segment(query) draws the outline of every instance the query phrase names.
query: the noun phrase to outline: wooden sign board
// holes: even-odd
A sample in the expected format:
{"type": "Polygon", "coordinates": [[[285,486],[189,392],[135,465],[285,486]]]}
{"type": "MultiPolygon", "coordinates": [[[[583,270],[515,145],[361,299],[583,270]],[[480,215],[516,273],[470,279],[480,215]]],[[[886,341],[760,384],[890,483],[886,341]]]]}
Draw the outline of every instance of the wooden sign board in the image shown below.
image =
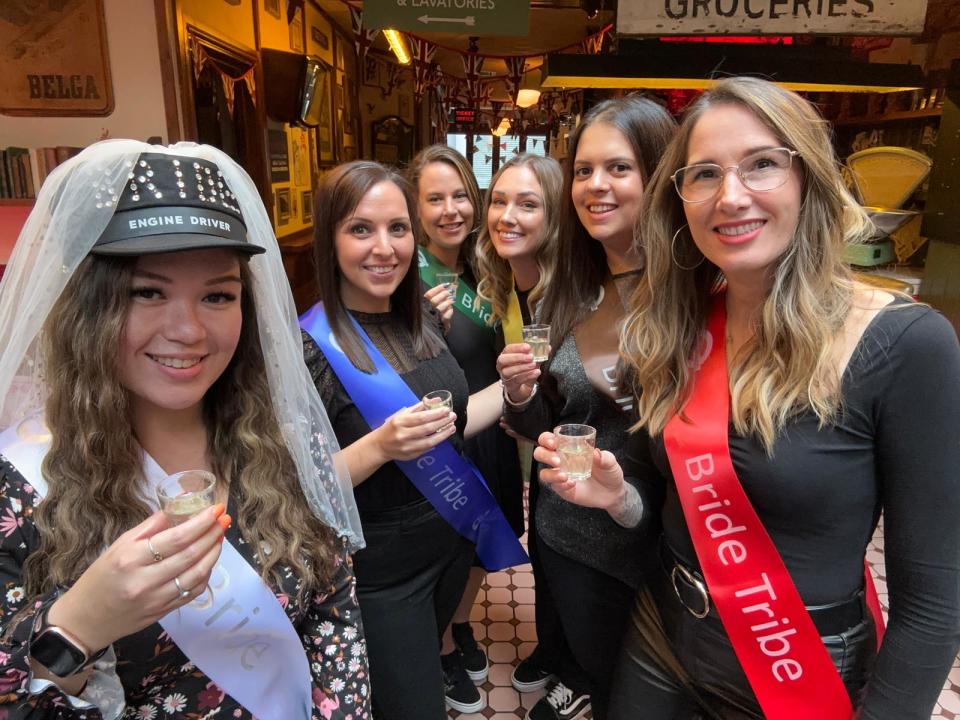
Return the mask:
{"type": "Polygon", "coordinates": [[[918,35],[923,31],[927,0],[618,0],[617,33],[625,35],[692,35],[697,34],[776,35],[833,34],[844,35],[918,35]]]}
{"type": "Polygon", "coordinates": [[[114,107],[113,89],[110,75],[103,0],[73,0],[67,3],[30,3],[36,8],[26,12],[27,3],[0,3],[0,112],[11,115],[97,116],[110,114],[114,107]]]}
{"type": "Polygon", "coordinates": [[[413,32],[436,32],[461,33],[470,36],[523,36],[528,35],[530,0],[365,0],[363,8],[363,25],[367,28],[391,28],[413,32]]]}

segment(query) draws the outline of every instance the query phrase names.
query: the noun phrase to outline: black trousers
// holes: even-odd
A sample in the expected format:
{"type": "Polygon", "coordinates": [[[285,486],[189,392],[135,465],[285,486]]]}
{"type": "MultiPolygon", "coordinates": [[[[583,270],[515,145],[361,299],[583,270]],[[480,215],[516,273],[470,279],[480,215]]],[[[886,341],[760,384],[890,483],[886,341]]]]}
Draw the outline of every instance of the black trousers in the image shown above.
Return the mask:
{"type": "Polygon", "coordinates": [[[536,546],[546,583],[545,589],[538,588],[536,597],[538,614],[543,597],[559,621],[560,632],[550,639],[550,645],[544,649],[550,652],[551,668],[563,683],[573,690],[590,694],[594,720],[605,720],[612,678],[628,621],[635,590],[616,578],[558,553],[537,537],[536,546]]]}
{"type": "MultiPolygon", "coordinates": [[[[609,720],[762,720],[764,716],[719,619],[713,615],[700,619],[693,616],[680,602],[665,572],[656,572],[651,583],[652,605],[639,595],[632,611],[623,647],[613,680],[610,701],[609,720]],[[680,672],[668,666],[678,663],[680,672]]],[[[854,708],[859,706],[862,693],[873,665],[876,643],[872,619],[867,612],[863,621],[842,633],[823,637],[823,641],[850,695],[854,708]]]]}
{"type": "Polygon", "coordinates": [[[373,519],[363,518],[363,530],[367,545],[354,556],[358,598],[368,647],[374,715],[377,720],[446,720],[442,669],[440,662],[440,635],[452,618],[465,587],[475,548],[441,518],[427,501],[415,505],[379,513],[373,519]]]}

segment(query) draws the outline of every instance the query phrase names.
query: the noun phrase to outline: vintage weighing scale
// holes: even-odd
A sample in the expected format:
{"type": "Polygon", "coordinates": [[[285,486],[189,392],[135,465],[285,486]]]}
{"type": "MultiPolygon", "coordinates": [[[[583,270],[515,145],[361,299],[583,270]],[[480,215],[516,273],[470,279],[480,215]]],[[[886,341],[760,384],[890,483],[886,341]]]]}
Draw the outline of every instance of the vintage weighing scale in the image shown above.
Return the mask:
{"type": "Polygon", "coordinates": [[[875,233],[867,243],[849,245],[845,251],[845,258],[852,266],[869,267],[905,260],[924,242],[919,235],[920,212],[902,209],[930,172],[932,161],[926,155],[907,148],[886,146],[871,148],[852,154],[847,161],[853,191],[858,195],[875,226],[875,233]]]}

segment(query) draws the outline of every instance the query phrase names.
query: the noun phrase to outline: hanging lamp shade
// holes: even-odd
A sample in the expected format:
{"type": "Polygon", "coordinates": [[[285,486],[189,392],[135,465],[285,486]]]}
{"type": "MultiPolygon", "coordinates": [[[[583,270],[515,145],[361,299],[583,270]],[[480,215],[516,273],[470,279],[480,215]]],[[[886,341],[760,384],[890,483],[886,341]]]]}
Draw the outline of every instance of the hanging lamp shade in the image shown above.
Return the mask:
{"type": "Polygon", "coordinates": [[[537,69],[524,74],[520,88],[518,92],[516,103],[517,107],[524,108],[528,108],[538,103],[541,94],[540,87],[540,83],[541,71],[537,69]]]}

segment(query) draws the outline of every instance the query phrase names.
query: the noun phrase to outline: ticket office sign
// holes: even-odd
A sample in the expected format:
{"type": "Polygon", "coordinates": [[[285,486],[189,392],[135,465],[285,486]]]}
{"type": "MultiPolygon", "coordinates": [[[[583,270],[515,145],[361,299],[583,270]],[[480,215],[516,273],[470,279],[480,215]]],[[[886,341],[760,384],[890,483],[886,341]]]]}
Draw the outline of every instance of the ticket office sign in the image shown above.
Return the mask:
{"type": "Polygon", "coordinates": [[[702,34],[765,35],[836,34],[851,35],[919,35],[923,29],[928,0],[769,0],[619,0],[617,15],[617,32],[626,35],[687,35],[702,34]]]}
{"type": "Polygon", "coordinates": [[[524,36],[528,34],[530,0],[365,0],[363,11],[363,25],[367,28],[390,28],[415,32],[447,32],[481,36],[524,36]]]}

